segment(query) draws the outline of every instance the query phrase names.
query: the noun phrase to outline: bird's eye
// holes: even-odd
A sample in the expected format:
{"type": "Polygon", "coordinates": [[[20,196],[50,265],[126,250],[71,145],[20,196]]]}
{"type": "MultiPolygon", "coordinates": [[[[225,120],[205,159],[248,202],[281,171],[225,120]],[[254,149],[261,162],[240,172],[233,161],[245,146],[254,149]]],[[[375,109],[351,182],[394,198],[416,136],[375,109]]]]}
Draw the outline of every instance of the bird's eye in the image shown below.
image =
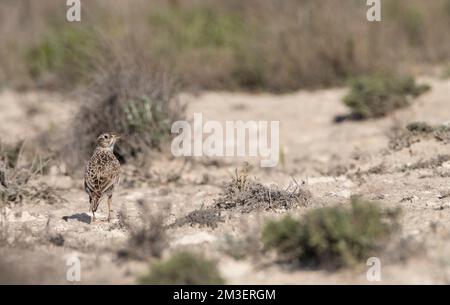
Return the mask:
{"type": "Polygon", "coordinates": [[[105,135],[104,138],[107,139],[110,137],[107,135],[105,135]]]}

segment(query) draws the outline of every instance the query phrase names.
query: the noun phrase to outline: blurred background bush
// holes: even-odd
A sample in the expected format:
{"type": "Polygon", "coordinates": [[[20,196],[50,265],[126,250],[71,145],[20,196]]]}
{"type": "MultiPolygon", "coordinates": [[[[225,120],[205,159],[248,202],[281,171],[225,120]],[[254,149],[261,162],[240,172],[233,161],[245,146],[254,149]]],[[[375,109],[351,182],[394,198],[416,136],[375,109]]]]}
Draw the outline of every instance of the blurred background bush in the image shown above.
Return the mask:
{"type": "Polygon", "coordinates": [[[369,23],[366,19],[367,5],[361,0],[283,0],[233,0],[221,1],[199,0],[136,0],[124,1],[92,0],[82,2],[82,22],[69,23],[65,20],[66,8],[65,1],[47,0],[2,0],[0,8],[0,84],[24,88],[37,86],[46,88],[63,89],[85,84],[102,65],[105,46],[126,58],[129,48],[139,50],[151,61],[171,68],[184,88],[194,90],[210,89],[284,92],[304,88],[314,88],[342,84],[352,77],[376,73],[398,72],[409,73],[422,67],[450,62],[450,40],[447,35],[450,24],[450,0],[382,0],[382,22],[369,23]]]}

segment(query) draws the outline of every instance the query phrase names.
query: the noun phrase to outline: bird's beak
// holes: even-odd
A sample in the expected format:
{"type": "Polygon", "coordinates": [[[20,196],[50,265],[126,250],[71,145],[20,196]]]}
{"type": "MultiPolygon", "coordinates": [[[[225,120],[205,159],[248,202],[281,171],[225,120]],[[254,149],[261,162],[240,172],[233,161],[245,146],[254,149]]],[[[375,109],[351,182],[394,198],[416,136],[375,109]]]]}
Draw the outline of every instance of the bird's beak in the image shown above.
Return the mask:
{"type": "Polygon", "coordinates": [[[115,139],[119,139],[123,136],[116,134],[114,135],[115,139]]]}

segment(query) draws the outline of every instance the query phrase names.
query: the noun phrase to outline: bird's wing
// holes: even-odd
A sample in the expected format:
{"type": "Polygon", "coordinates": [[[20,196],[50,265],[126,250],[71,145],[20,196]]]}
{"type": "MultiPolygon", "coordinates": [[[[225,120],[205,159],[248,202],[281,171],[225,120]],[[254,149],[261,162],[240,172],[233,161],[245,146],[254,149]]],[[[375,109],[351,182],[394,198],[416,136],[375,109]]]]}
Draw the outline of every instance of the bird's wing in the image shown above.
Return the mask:
{"type": "Polygon", "coordinates": [[[98,172],[95,176],[90,179],[87,180],[87,184],[89,188],[96,192],[100,194],[104,193],[107,189],[117,182],[118,177],[118,173],[114,172],[109,173],[105,172],[98,172]]]}
{"type": "Polygon", "coordinates": [[[114,184],[116,184],[118,180],[119,175],[117,174],[119,173],[113,173],[113,174],[108,176],[104,183],[101,185],[101,189],[100,192],[102,193],[104,192],[114,184]]]}
{"type": "Polygon", "coordinates": [[[85,171],[85,190],[89,195],[93,192],[95,193],[97,192],[95,187],[93,183],[94,177],[92,169],[92,162],[90,159],[90,161],[87,165],[85,171]]]}
{"type": "Polygon", "coordinates": [[[117,160],[111,159],[92,158],[87,166],[85,179],[87,187],[92,191],[100,195],[118,181],[120,170],[120,165],[117,160]]]}

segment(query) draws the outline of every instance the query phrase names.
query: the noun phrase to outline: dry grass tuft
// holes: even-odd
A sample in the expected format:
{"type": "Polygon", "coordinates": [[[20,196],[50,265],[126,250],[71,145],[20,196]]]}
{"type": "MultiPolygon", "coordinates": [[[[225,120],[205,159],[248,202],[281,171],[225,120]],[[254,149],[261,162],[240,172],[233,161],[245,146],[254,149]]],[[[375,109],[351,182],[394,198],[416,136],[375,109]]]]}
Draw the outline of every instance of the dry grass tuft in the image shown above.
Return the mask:
{"type": "Polygon", "coordinates": [[[36,158],[32,161],[28,162],[23,158],[24,142],[19,142],[13,146],[4,145],[0,145],[0,200],[5,203],[21,203],[25,198],[31,201],[36,202],[41,200],[51,204],[63,201],[61,197],[57,195],[54,189],[47,185],[42,183],[37,186],[33,185],[31,182],[36,176],[43,173],[48,161],[44,161],[40,158],[36,158]]]}
{"type": "Polygon", "coordinates": [[[239,171],[236,169],[235,175],[229,182],[224,185],[222,195],[214,201],[217,208],[226,210],[235,209],[243,213],[247,213],[256,210],[260,210],[283,209],[287,210],[297,206],[303,206],[308,204],[312,196],[310,192],[296,182],[285,189],[281,189],[277,186],[268,187],[253,180],[248,179],[248,174],[245,169],[239,171]]]}

